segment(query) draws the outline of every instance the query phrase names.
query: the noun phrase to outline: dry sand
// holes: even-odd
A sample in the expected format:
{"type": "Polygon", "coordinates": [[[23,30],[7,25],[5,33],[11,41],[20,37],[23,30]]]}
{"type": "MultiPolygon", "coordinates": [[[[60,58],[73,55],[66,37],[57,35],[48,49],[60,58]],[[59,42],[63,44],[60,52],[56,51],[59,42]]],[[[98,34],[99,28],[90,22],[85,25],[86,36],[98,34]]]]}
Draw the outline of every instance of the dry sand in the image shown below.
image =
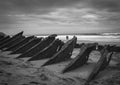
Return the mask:
{"type": "MultiPolygon", "coordinates": [[[[1,52],[0,50],[0,85],[84,85],[85,82],[92,70],[95,64],[98,60],[100,58],[100,54],[98,51],[94,51],[90,54],[90,58],[89,59],[88,64],[85,65],[75,70],[68,72],[64,74],[60,73],[71,60],[64,62],[43,67],[41,67],[42,64],[48,60],[48,59],[41,60],[29,62],[25,62],[30,58],[14,59],[14,58],[21,54],[11,55],[9,55],[10,51],[5,52],[1,52]]],[[[90,82],[90,85],[120,85],[120,53],[114,53],[113,56],[112,61],[111,61],[109,66],[104,71],[100,72],[96,79],[90,82]]],[[[73,58],[79,53],[79,49],[74,49],[72,57],[73,58]]]]}

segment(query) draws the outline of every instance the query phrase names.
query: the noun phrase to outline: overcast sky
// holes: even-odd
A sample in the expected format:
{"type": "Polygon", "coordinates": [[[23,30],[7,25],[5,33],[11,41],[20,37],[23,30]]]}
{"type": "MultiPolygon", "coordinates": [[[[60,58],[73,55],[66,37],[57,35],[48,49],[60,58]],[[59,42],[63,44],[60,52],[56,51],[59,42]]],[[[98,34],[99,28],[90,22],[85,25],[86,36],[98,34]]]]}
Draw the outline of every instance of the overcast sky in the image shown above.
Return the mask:
{"type": "Polygon", "coordinates": [[[25,34],[41,34],[48,33],[46,34],[55,33],[86,33],[113,32],[120,32],[120,0],[0,0],[0,31],[10,34],[12,34],[18,32],[22,30],[25,31],[25,34]]]}

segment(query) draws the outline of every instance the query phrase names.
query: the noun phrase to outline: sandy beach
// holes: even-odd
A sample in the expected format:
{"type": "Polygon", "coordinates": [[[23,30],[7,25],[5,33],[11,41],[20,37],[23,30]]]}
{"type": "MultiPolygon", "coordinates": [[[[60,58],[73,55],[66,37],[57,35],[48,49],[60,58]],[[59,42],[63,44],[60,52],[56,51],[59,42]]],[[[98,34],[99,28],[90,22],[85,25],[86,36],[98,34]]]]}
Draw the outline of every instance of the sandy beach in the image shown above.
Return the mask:
{"type": "MultiPolygon", "coordinates": [[[[67,61],[51,65],[45,66],[46,67],[41,67],[42,64],[48,60],[48,59],[34,61],[28,62],[26,61],[30,58],[26,58],[16,59],[14,58],[20,55],[20,54],[9,55],[10,51],[6,51],[4,52],[0,51],[0,85],[84,85],[84,84],[86,80],[90,74],[96,63],[99,60],[100,56],[100,52],[96,51],[93,51],[90,53],[88,63],[81,67],[72,71],[62,74],[61,72],[65,67],[80,51],[80,49],[79,48],[75,48],[73,52],[71,57],[72,59],[67,61]]],[[[94,80],[90,82],[90,85],[120,85],[120,53],[114,53],[111,61],[109,65],[104,71],[100,72],[94,80]]]]}
{"type": "Polygon", "coordinates": [[[0,0],[0,85],[120,85],[120,0],[0,0]]]}

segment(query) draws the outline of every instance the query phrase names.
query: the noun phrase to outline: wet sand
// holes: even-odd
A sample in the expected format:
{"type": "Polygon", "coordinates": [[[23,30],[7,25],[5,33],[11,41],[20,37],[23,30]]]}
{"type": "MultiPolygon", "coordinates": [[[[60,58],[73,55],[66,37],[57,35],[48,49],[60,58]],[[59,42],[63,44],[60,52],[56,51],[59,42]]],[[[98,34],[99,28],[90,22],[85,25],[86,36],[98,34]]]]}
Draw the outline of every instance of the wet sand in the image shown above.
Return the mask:
{"type": "MultiPolygon", "coordinates": [[[[72,71],[62,74],[61,72],[65,67],[71,60],[63,62],[56,64],[51,65],[43,67],[41,67],[42,64],[48,60],[48,59],[41,60],[28,62],[26,61],[30,58],[13,59],[16,57],[21,54],[9,55],[10,51],[4,52],[0,51],[0,85],[84,85],[84,84],[86,80],[90,74],[96,63],[99,59],[100,57],[100,53],[97,51],[93,51],[90,55],[88,63],[81,67],[72,71]]],[[[111,61],[109,66],[103,71],[99,73],[95,80],[91,81],[90,85],[120,85],[120,53],[114,53],[111,61]]],[[[72,57],[73,58],[79,53],[80,49],[74,49],[72,57]]]]}

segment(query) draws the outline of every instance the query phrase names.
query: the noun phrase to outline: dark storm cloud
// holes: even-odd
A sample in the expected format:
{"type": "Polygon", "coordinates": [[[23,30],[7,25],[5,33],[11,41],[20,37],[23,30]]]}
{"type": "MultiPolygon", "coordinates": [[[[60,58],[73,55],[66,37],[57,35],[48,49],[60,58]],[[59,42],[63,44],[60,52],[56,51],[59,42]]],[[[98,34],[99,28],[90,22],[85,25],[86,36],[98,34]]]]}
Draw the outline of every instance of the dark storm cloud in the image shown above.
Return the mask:
{"type": "Polygon", "coordinates": [[[107,11],[114,12],[120,12],[120,0],[0,0],[0,14],[10,14],[8,13],[17,14],[30,14],[28,13],[32,14],[30,13],[37,14],[42,14],[50,12],[58,8],[65,7],[70,7],[68,6],[75,7],[77,6],[74,6],[82,3],[85,8],[87,8],[91,7],[99,10],[103,10],[106,9],[107,11]]]}
{"type": "Polygon", "coordinates": [[[100,10],[104,10],[105,9],[109,11],[120,12],[120,0],[1,0],[0,3],[0,14],[15,13],[44,13],[52,11],[54,9],[58,8],[71,6],[75,7],[75,4],[79,4],[80,3],[85,4],[86,9],[88,7],[92,7],[100,10]]]}
{"type": "Polygon", "coordinates": [[[0,0],[0,25],[6,23],[11,25],[11,24],[15,25],[21,23],[29,22],[30,21],[40,22],[39,20],[37,21],[37,19],[40,19],[47,21],[48,20],[52,22],[53,21],[58,21],[58,23],[61,19],[61,21],[65,20],[65,22],[71,22],[72,18],[73,19],[75,23],[85,20],[85,19],[80,18],[76,18],[77,17],[81,17],[84,13],[89,16],[87,16],[86,21],[90,20],[91,19],[90,23],[94,17],[91,15],[95,15],[97,20],[95,20],[99,22],[97,23],[101,25],[102,21],[104,25],[109,24],[109,21],[114,21],[115,25],[115,26],[119,26],[118,21],[120,21],[120,0],[0,0]],[[56,15],[56,17],[54,13],[52,17],[51,18],[50,12],[54,12],[58,13],[59,12],[58,8],[64,8],[67,10],[63,11],[61,11],[61,14],[56,15]],[[89,13],[88,11],[85,12],[84,10],[82,11],[80,10],[85,9],[90,9],[89,13]],[[43,17],[40,15],[43,14],[48,15],[48,17],[43,17]],[[67,21],[65,17],[64,19],[64,16],[69,17],[67,21]],[[69,9],[70,6],[76,10],[69,9]],[[31,14],[35,15],[35,17],[29,16],[27,15],[33,15],[31,14]],[[37,17],[39,14],[41,17],[37,17]],[[71,12],[69,12],[65,11],[68,10],[71,12]],[[26,15],[22,17],[21,15],[26,15]],[[64,15],[64,14],[68,14],[69,15],[64,15]],[[59,17],[60,15],[60,18],[56,18],[57,17],[59,17]],[[61,18],[62,16],[63,14],[63,18],[61,18]],[[79,12],[76,12],[77,11],[79,12]],[[12,15],[14,16],[11,16],[12,15]],[[17,15],[19,16],[16,16],[17,15]],[[70,15],[72,16],[69,16],[70,15]],[[75,16],[75,19],[74,18],[75,16]]]}
{"type": "MultiPolygon", "coordinates": [[[[80,1],[78,0],[0,0],[0,25],[3,24],[11,24],[16,23],[16,22],[21,20],[20,18],[16,17],[16,15],[20,15],[24,14],[22,15],[33,14],[45,14],[50,12],[60,7],[64,7],[71,6],[71,5],[76,3],[80,1]],[[14,16],[9,16],[9,15],[13,15],[14,16]]],[[[27,20],[29,20],[28,18],[27,20]]]]}
{"type": "Polygon", "coordinates": [[[26,13],[38,12],[39,9],[39,13],[42,13],[51,11],[51,9],[59,7],[63,7],[71,5],[80,1],[81,0],[1,0],[0,3],[0,13],[9,13],[14,12],[12,13],[16,12],[21,13],[21,12],[26,13]]]}
{"type": "Polygon", "coordinates": [[[88,5],[89,3],[91,7],[92,5],[92,7],[100,10],[104,10],[104,9],[111,12],[120,12],[120,0],[88,0],[88,5]]]}

